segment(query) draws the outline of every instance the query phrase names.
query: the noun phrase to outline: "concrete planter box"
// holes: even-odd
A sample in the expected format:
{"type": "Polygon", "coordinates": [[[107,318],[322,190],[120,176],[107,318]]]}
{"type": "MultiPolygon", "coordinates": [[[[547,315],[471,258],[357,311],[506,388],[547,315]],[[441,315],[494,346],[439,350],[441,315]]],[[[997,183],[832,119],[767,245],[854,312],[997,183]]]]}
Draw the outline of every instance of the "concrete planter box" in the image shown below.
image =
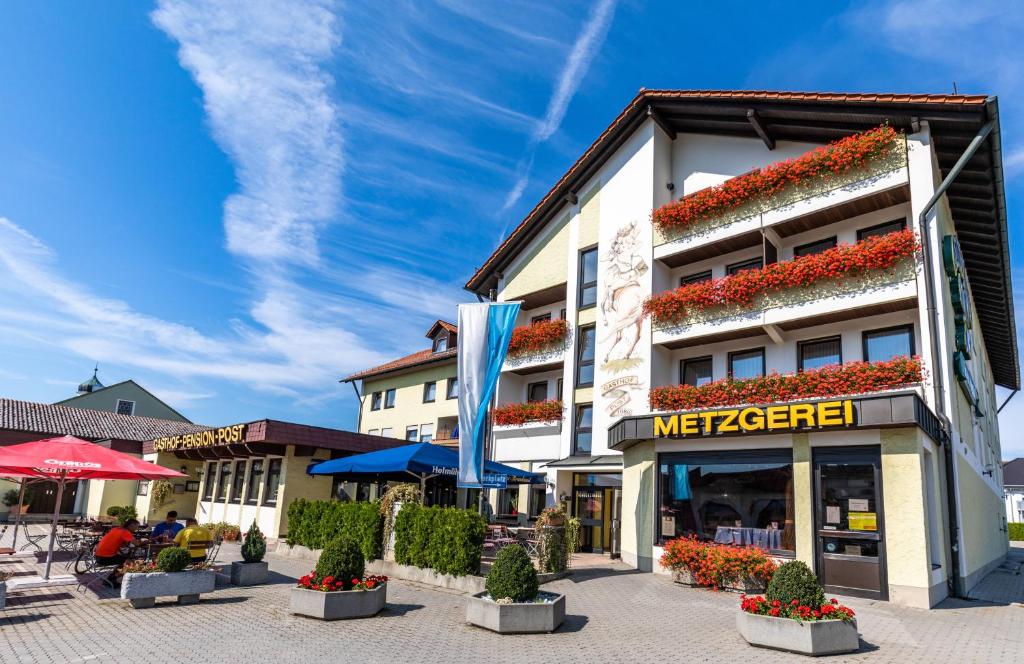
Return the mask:
{"type": "Polygon", "coordinates": [[[129,573],[124,575],[121,588],[121,598],[129,600],[133,608],[146,608],[154,606],[156,597],[177,596],[179,605],[198,603],[200,594],[214,592],[217,573],[213,570],[188,570],[173,573],[158,572],[146,573],[129,573]]]}
{"type": "Polygon", "coordinates": [[[555,631],[565,619],[565,595],[548,593],[556,598],[552,603],[527,603],[499,604],[486,597],[486,592],[468,597],[466,617],[467,622],[502,634],[527,633],[549,633],[555,631]]]}
{"type": "Polygon", "coordinates": [[[232,585],[243,586],[257,585],[266,583],[268,578],[268,563],[263,561],[250,563],[242,561],[234,561],[231,563],[230,580],[232,585]]]}
{"type": "Polygon", "coordinates": [[[752,614],[741,610],[737,615],[737,626],[744,639],[751,645],[814,656],[855,652],[859,647],[858,633],[856,621],[829,620],[814,622],[801,622],[797,620],[752,614]]]}
{"type": "Polygon", "coordinates": [[[330,592],[324,592],[292,587],[290,604],[292,613],[327,620],[358,618],[374,616],[386,606],[387,583],[370,590],[357,590],[330,592]]]}
{"type": "MultiPolygon", "coordinates": [[[[750,594],[763,594],[766,589],[766,584],[762,581],[750,577],[733,582],[728,583],[722,588],[726,590],[740,592],[750,594]]],[[[680,568],[672,571],[672,578],[675,583],[692,587],[705,587],[700,585],[688,568],[680,568]]]]}

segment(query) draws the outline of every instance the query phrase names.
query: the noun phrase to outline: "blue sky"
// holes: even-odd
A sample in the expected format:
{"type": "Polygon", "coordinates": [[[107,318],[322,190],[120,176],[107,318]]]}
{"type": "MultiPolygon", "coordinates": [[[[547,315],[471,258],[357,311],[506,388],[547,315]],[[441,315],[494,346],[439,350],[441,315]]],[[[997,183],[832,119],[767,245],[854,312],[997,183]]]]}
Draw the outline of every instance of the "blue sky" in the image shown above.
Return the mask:
{"type": "MultiPolygon", "coordinates": [[[[932,92],[980,92],[1000,95],[1015,278],[1023,294],[1024,235],[1016,222],[1024,193],[1024,94],[1022,90],[1024,11],[985,1],[958,8],[954,2],[770,3],[756,13],[734,4],[597,0],[593,3],[404,2],[378,3],[291,2],[283,12],[264,3],[171,0],[155,3],[3,3],[0,21],[0,271],[0,395],[47,402],[70,396],[98,360],[105,383],[133,377],[197,421],[217,425],[265,416],[336,427],[353,427],[357,407],[350,387],[336,381],[347,373],[423,347],[426,328],[437,317],[452,318],[466,278],[641,87],[932,92]]],[[[1023,397],[1004,410],[1007,422],[1024,424],[1023,397]]],[[[1024,439],[1004,434],[1006,455],[1024,454],[1024,439]]]]}

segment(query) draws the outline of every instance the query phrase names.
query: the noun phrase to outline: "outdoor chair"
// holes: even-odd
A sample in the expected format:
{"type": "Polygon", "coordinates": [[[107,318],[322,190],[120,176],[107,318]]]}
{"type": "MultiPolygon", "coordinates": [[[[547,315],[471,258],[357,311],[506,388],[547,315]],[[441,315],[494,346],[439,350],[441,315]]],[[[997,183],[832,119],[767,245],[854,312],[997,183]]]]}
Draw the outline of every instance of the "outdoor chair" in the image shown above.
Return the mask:
{"type": "Polygon", "coordinates": [[[207,562],[211,563],[215,562],[220,550],[224,538],[216,538],[214,542],[212,542],[208,548],[207,553],[207,562]]]}
{"type": "Polygon", "coordinates": [[[27,542],[19,549],[23,551],[30,547],[34,547],[38,551],[43,551],[43,546],[39,543],[45,540],[48,534],[45,530],[35,533],[30,528],[30,524],[25,522],[22,526],[22,532],[27,542]]]}
{"type": "Polygon", "coordinates": [[[214,546],[212,540],[191,540],[188,544],[187,549],[190,555],[194,558],[198,557],[197,554],[201,552],[204,557],[208,557],[210,553],[210,549],[214,546]]]}
{"type": "Polygon", "coordinates": [[[109,577],[120,567],[120,563],[108,564],[101,564],[97,562],[93,550],[91,549],[86,553],[80,556],[76,561],[75,571],[79,576],[79,581],[77,588],[79,592],[84,592],[84,590],[103,583],[111,588],[116,587],[109,577]]]}

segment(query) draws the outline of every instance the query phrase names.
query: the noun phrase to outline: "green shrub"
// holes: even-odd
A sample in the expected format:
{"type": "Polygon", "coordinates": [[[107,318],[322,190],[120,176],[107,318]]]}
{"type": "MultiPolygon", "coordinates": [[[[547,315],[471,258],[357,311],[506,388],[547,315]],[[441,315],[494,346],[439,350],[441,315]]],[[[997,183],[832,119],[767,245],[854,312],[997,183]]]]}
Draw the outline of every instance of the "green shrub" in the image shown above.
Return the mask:
{"type": "Polygon", "coordinates": [[[314,570],[319,580],[331,576],[336,580],[343,581],[345,590],[352,589],[352,579],[362,580],[365,569],[365,560],[359,544],[350,539],[343,537],[339,537],[325,545],[314,570]]]}
{"type": "Polygon", "coordinates": [[[485,587],[490,596],[494,600],[509,598],[516,602],[532,602],[537,595],[539,587],[536,571],[528,554],[522,546],[514,544],[505,547],[500,550],[494,562],[486,579],[485,587]]]}
{"type": "Polygon", "coordinates": [[[248,563],[253,563],[260,562],[263,558],[266,552],[266,540],[254,520],[252,524],[246,533],[241,548],[241,553],[244,561],[248,563]]]}
{"type": "Polygon", "coordinates": [[[1009,531],[1009,539],[1012,541],[1024,541],[1024,523],[1008,523],[1009,531]]]}
{"type": "Polygon", "coordinates": [[[4,493],[2,501],[4,506],[10,508],[18,503],[19,495],[19,491],[14,489],[10,489],[4,493]]]}
{"type": "Polygon", "coordinates": [[[353,540],[359,545],[366,560],[380,559],[382,551],[383,521],[377,503],[328,501],[310,501],[299,498],[288,506],[288,532],[286,540],[288,544],[305,546],[311,549],[322,549],[330,542],[340,536],[353,540]]]}
{"type": "Polygon", "coordinates": [[[482,516],[473,511],[453,508],[423,507],[414,503],[404,503],[395,521],[395,560],[400,564],[433,569],[440,573],[458,576],[478,573],[486,528],[486,523],[482,516]]]}
{"type": "Polygon", "coordinates": [[[779,600],[782,604],[787,605],[794,599],[801,605],[816,609],[826,602],[825,594],[816,577],[806,564],[801,561],[790,561],[778,567],[775,571],[767,587],[766,597],[770,601],[779,600]]]}
{"type": "Polygon", "coordinates": [[[106,508],[106,515],[112,517],[117,518],[122,510],[122,506],[113,505],[106,508]]]}
{"type": "Polygon", "coordinates": [[[116,519],[119,524],[123,526],[128,520],[137,518],[137,512],[134,505],[128,505],[118,506],[114,505],[107,508],[106,514],[116,519]]]}
{"type": "Polygon", "coordinates": [[[184,548],[178,547],[171,547],[163,550],[158,554],[156,563],[157,569],[163,572],[179,572],[187,568],[191,563],[191,558],[188,551],[184,548]]]}

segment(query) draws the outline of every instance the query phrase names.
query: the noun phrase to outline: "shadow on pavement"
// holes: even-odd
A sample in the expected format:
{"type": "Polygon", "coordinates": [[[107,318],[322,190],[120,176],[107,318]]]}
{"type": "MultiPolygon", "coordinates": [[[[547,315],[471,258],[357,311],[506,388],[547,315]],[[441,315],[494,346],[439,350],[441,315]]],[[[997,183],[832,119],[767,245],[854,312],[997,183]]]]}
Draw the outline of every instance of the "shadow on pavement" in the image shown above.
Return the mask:
{"type": "Polygon", "coordinates": [[[23,606],[31,604],[37,604],[52,601],[68,600],[74,598],[74,594],[67,592],[59,592],[58,593],[27,595],[8,596],[6,602],[7,607],[11,608],[23,606]]]}
{"type": "Polygon", "coordinates": [[[419,604],[404,604],[388,602],[379,615],[384,616],[403,616],[409,613],[425,608],[425,605],[419,604]]]}

